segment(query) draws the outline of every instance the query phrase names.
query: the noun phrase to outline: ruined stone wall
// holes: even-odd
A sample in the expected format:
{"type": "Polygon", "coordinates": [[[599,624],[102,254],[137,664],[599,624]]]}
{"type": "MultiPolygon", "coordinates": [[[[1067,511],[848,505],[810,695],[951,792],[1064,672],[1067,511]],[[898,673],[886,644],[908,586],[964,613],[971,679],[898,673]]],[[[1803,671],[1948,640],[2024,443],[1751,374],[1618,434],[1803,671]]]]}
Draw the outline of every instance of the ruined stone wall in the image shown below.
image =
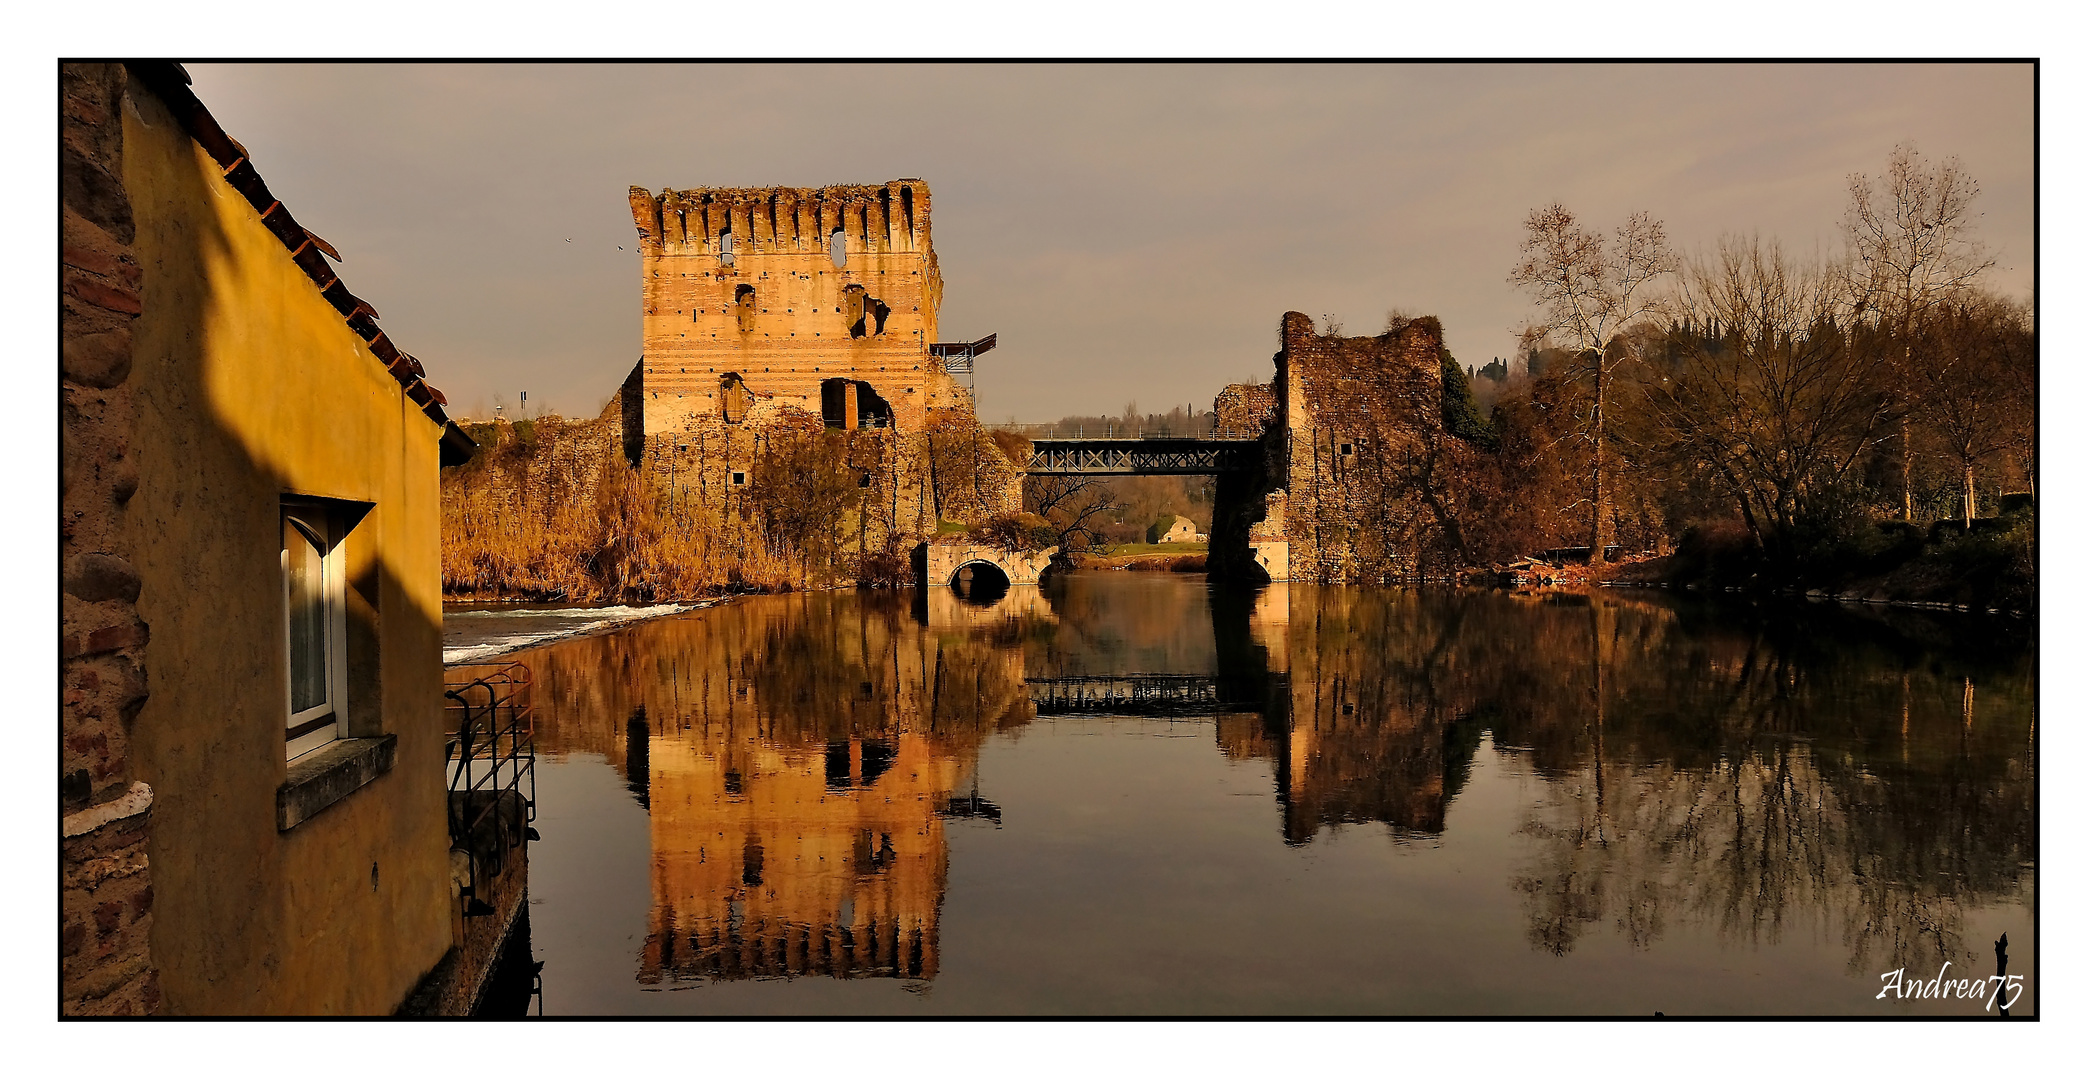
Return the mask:
{"type": "Polygon", "coordinates": [[[1420,555],[1424,544],[1433,546],[1433,513],[1415,499],[1398,497],[1441,432],[1440,343],[1433,320],[1418,319],[1393,332],[1374,337],[1343,337],[1318,334],[1307,316],[1294,312],[1284,315],[1278,377],[1282,385],[1282,423],[1289,441],[1285,532],[1290,543],[1292,575],[1297,580],[1336,581],[1397,578],[1423,571],[1420,555]]]}
{"type": "Polygon", "coordinates": [[[629,193],[641,249],[643,341],[640,401],[647,435],[673,431],[692,418],[744,422],[743,409],[762,402],[805,408],[835,426],[892,425],[906,431],[922,430],[929,409],[973,405],[968,394],[925,349],[937,339],[942,282],[932,245],[930,189],[922,180],[906,179],[879,185],[844,185],[819,188],[708,188],[629,193]]]}
{"type": "MultiPolygon", "coordinates": [[[[673,516],[691,517],[696,511],[708,512],[734,530],[755,528],[748,496],[761,459],[772,451],[773,424],[809,424],[812,420],[781,411],[751,422],[729,423],[715,417],[689,417],[670,430],[645,435],[638,465],[673,516]]],[[[937,528],[927,471],[929,454],[923,436],[890,429],[856,430],[848,434],[843,465],[863,480],[857,505],[846,512],[847,550],[870,552],[908,546],[937,528]]]]}
{"type": "Polygon", "coordinates": [[[130,729],[148,694],[141,656],[149,632],[136,607],[140,584],[121,518],[140,481],[131,453],[136,411],[130,386],[133,324],[143,308],[131,200],[123,181],[123,103],[127,74],[118,64],[67,64],[60,71],[61,191],[61,518],[60,1011],[68,1015],[132,1015],[158,1012],[161,996],[150,944],[154,892],[147,851],[153,790],[133,777],[130,729]]]}
{"type": "Polygon", "coordinates": [[[924,583],[935,586],[955,584],[960,568],[974,564],[989,564],[1005,576],[1008,583],[1014,585],[1037,585],[1058,551],[1052,546],[1036,550],[1008,551],[995,545],[973,542],[959,535],[937,538],[927,543],[924,553],[925,565],[922,575],[924,583]]]}
{"type": "Polygon", "coordinates": [[[1216,436],[1220,438],[1259,438],[1272,426],[1279,412],[1279,401],[1276,386],[1272,383],[1228,384],[1215,400],[1216,436]]]}
{"type": "Polygon", "coordinates": [[[1266,465],[1264,474],[1220,476],[1211,558],[1214,576],[1326,581],[1390,581],[1453,570],[1444,519],[1424,492],[1433,490],[1456,459],[1469,452],[1442,430],[1439,326],[1432,318],[1417,319],[1380,336],[1351,338],[1317,333],[1309,317],[1294,311],[1283,316],[1274,385],[1230,385],[1216,400],[1219,436],[1261,439],[1266,465]]]}
{"type": "Polygon", "coordinates": [[[643,361],[638,360],[626,379],[600,416],[600,420],[613,420],[618,421],[622,445],[630,463],[638,463],[642,444],[645,438],[644,413],[641,403],[645,396],[642,387],[643,361]]]}
{"type": "Polygon", "coordinates": [[[1210,534],[1209,575],[1214,578],[1285,580],[1290,576],[1287,554],[1287,538],[1283,533],[1282,489],[1287,470],[1288,438],[1280,422],[1280,375],[1273,384],[1228,384],[1215,400],[1216,438],[1261,438],[1266,466],[1259,474],[1227,473],[1219,475],[1210,534]]]}

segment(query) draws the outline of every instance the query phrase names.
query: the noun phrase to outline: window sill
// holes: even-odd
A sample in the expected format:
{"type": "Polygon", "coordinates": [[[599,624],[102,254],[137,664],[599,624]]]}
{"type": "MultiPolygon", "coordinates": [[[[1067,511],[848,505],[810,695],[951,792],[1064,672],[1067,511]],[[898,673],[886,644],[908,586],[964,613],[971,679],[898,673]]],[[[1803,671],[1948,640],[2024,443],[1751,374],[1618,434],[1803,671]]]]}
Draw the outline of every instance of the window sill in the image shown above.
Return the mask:
{"type": "Polygon", "coordinates": [[[394,765],[397,738],[392,733],[376,738],[340,739],[288,763],[286,782],[277,790],[278,825],[280,833],[294,828],[390,770],[394,765]]]}

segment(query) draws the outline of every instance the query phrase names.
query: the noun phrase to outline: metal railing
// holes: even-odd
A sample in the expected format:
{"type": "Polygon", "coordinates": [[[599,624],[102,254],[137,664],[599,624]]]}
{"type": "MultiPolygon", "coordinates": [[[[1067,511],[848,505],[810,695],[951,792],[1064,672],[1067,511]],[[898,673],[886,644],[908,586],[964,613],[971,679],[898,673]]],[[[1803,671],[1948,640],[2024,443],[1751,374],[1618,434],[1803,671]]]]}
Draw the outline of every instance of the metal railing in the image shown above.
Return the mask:
{"type": "Polygon", "coordinates": [[[461,884],[466,915],[477,916],[495,913],[484,893],[507,862],[509,851],[538,836],[531,826],[536,817],[536,778],[533,734],[532,671],[521,663],[462,666],[446,669],[448,824],[454,853],[464,853],[467,871],[461,884]]]}
{"type": "Polygon", "coordinates": [[[1025,680],[1031,700],[1040,716],[1116,713],[1138,715],[1207,714],[1217,710],[1222,701],[1215,676],[1140,673],[1120,676],[1029,677],[1025,680]]]}
{"type": "Polygon", "coordinates": [[[1257,470],[1261,466],[1260,444],[1253,440],[1166,438],[1118,440],[1098,439],[1037,439],[1032,440],[1030,458],[1025,471],[1030,475],[1194,475],[1257,470]]]}

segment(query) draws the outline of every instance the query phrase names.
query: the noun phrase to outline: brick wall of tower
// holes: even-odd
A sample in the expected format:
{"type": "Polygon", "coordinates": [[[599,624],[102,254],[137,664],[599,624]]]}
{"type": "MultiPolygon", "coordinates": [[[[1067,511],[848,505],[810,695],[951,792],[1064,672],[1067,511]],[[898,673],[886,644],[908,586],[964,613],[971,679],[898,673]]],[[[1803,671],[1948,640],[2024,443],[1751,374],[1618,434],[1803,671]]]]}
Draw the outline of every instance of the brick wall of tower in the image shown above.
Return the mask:
{"type": "Polygon", "coordinates": [[[926,345],[937,340],[942,282],[932,245],[930,189],[919,179],[880,184],[803,188],[704,188],[651,193],[634,187],[629,196],[641,250],[643,341],[641,400],[644,430],[651,435],[680,429],[688,418],[724,418],[723,376],[736,373],[755,401],[824,412],[823,385],[827,379],[862,383],[887,406],[898,429],[920,431],[929,409],[969,405],[967,391],[926,354],[926,345]],[[834,235],[842,249],[842,267],[833,256],[834,235]]]}

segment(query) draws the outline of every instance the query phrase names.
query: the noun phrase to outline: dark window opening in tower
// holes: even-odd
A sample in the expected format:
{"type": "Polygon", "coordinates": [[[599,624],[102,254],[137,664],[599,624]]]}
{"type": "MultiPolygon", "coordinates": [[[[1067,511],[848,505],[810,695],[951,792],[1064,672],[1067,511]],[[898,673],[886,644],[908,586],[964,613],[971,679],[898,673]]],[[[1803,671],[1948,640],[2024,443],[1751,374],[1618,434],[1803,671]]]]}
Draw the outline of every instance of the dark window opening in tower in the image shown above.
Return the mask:
{"type": "Polygon", "coordinates": [[[754,287],[747,284],[738,284],[735,292],[738,330],[747,332],[755,329],[757,310],[754,287]]]}
{"type": "Polygon", "coordinates": [[[729,372],[720,378],[720,399],[723,419],[730,423],[741,423],[754,400],[754,395],[745,385],[739,373],[729,372]]]}
{"type": "Polygon", "coordinates": [[[833,791],[848,790],[852,785],[851,746],[849,741],[830,741],[825,748],[825,788],[833,791]]]}
{"type": "Polygon", "coordinates": [[[846,248],[847,244],[844,227],[838,226],[832,231],[829,244],[829,250],[832,263],[835,268],[843,268],[846,264],[846,248]]]}
{"type": "Polygon", "coordinates": [[[824,425],[828,428],[846,429],[848,380],[840,378],[825,379],[820,386],[821,413],[824,425]]]}
{"type": "Polygon", "coordinates": [[[762,843],[756,833],[748,833],[745,838],[743,850],[743,863],[742,884],[747,887],[757,887],[763,884],[764,858],[764,851],[762,843]]]}
{"type": "Polygon", "coordinates": [[[871,428],[890,428],[894,426],[893,407],[866,382],[841,378],[823,380],[820,387],[821,414],[825,426],[834,429],[855,430],[871,428]]]}
{"type": "Polygon", "coordinates": [[[857,427],[862,429],[875,428],[890,428],[894,426],[894,414],[891,405],[877,393],[870,384],[862,381],[852,384],[857,392],[857,427]]]}
{"type": "Polygon", "coordinates": [[[863,740],[861,744],[861,758],[857,780],[859,787],[870,787],[893,765],[896,757],[896,748],[890,743],[872,740],[863,740]]]}
{"type": "Polygon", "coordinates": [[[870,306],[864,287],[855,284],[847,286],[843,291],[841,309],[848,324],[850,337],[857,339],[867,336],[867,314],[870,306]]]}
{"type": "Polygon", "coordinates": [[[720,232],[718,238],[718,252],[721,265],[726,266],[735,266],[734,236],[729,228],[724,227],[720,232]]]}

